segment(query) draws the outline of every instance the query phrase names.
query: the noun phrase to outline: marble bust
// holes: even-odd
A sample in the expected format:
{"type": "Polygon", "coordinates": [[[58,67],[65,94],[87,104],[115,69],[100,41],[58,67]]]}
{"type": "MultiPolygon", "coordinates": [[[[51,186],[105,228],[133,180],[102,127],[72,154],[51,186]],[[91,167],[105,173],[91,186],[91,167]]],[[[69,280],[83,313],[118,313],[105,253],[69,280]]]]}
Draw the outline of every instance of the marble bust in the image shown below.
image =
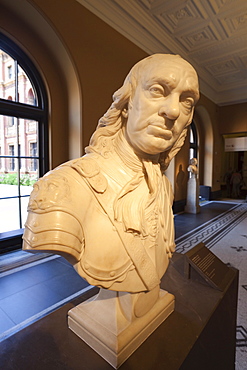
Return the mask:
{"type": "Polygon", "coordinates": [[[90,284],[114,291],[134,293],[152,291],[159,288],[160,280],[167,268],[169,261],[175,248],[172,206],[173,198],[171,186],[164,173],[170,162],[183,145],[188,126],[191,122],[195,105],[199,97],[198,80],[195,70],[187,61],[176,55],[155,54],[140,61],[131,69],[121,88],[114,93],[112,105],[100,120],[83,157],[69,161],[49,172],[35,184],[31,194],[28,209],[28,216],[23,237],[23,249],[33,252],[47,251],[62,255],[72,263],[78,274],[87,280],[90,284]]]}
{"type": "Polygon", "coordinates": [[[187,169],[189,173],[189,176],[193,178],[195,177],[196,179],[198,172],[198,168],[197,166],[198,162],[196,158],[191,158],[189,162],[189,165],[187,169]]]}

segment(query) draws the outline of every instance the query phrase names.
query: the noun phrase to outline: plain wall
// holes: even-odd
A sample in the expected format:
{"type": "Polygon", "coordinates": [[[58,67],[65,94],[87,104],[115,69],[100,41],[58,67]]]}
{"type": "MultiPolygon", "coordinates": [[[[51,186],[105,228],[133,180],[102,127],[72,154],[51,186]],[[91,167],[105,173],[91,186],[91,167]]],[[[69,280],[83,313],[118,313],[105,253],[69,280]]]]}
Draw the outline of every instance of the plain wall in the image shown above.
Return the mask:
{"type": "Polygon", "coordinates": [[[247,135],[247,103],[243,103],[241,104],[237,104],[225,106],[220,107],[219,112],[220,112],[219,119],[219,130],[220,134],[244,133],[246,133],[247,135]]]}

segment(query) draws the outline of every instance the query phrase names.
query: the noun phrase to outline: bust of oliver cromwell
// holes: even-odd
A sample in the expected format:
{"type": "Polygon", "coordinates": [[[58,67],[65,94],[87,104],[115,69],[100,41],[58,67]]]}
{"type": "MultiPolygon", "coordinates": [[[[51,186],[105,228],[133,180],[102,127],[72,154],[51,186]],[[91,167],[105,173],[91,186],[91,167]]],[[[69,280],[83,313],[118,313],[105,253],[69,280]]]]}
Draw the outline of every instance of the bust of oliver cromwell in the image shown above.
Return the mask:
{"type": "Polygon", "coordinates": [[[195,105],[199,97],[197,73],[190,64],[177,55],[155,54],[137,62],[127,76],[122,87],[114,93],[112,105],[100,120],[83,157],[65,163],[48,173],[36,183],[30,197],[27,220],[23,240],[23,249],[33,252],[47,251],[62,255],[72,263],[77,272],[91,284],[107,289],[134,293],[150,291],[158,286],[174,250],[174,229],[172,209],[173,196],[170,184],[164,173],[170,162],[183,145],[188,126],[191,122],[195,105]]]}

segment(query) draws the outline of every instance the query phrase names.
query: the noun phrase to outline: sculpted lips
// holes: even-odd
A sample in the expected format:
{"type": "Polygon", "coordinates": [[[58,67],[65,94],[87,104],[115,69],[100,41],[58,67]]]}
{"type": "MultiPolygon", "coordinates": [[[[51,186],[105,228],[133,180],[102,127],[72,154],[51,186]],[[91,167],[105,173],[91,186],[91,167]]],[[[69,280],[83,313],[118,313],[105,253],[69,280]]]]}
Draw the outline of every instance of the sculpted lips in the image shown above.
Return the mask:
{"type": "Polygon", "coordinates": [[[172,137],[172,131],[167,129],[163,126],[162,128],[161,125],[153,124],[149,124],[147,128],[147,133],[154,136],[162,138],[166,140],[170,140],[172,137]]]}

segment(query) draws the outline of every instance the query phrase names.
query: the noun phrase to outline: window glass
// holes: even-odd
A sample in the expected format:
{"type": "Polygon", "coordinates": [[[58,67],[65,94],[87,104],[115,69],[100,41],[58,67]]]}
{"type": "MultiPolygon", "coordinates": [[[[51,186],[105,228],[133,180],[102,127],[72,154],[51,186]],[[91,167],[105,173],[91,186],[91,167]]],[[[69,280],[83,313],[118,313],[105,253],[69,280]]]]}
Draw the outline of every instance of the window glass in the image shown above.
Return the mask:
{"type": "Polygon", "coordinates": [[[36,106],[37,104],[37,97],[35,91],[31,82],[28,76],[24,70],[19,64],[17,60],[15,60],[9,55],[0,48],[0,78],[1,82],[0,89],[0,98],[13,101],[31,105],[36,106]]]}
{"type": "MultiPolygon", "coordinates": [[[[22,221],[23,219],[23,228],[25,223],[26,222],[28,214],[27,210],[29,199],[29,197],[22,197],[20,198],[21,204],[20,203],[21,211],[21,216],[20,214],[22,221]]],[[[32,187],[30,187],[29,195],[32,188],[32,187]]]]}
{"type": "Polygon", "coordinates": [[[195,156],[194,149],[192,148],[190,148],[190,153],[189,157],[190,159],[195,158],[195,156]]]}
{"type": "Polygon", "coordinates": [[[15,211],[19,209],[19,202],[18,198],[11,198],[9,199],[0,199],[0,233],[6,232],[19,229],[20,228],[19,223],[19,213],[15,211]]]}
{"type": "MultiPolygon", "coordinates": [[[[38,72],[26,55],[4,35],[0,33],[0,78],[1,82],[0,87],[0,233],[6,233],[11,232],[11,235],[20,235],[20,232],[24,225],[27,215],[27,207],[30,195],[33,185],[48,169],[47,110],[47,100],[45,90],[41,79],[38,72]]],[[[4,245],[4,234],[0,235],[0,252],[4,245]]],[[[13,238],[13,244],[17,242],[13,238]]],[[[10,244],[8,235],[8,244],[10,244]]]]}
{"type": "Polygon", "coordinates": [[[30,80],[24,70],[18,65],[18,101],[22,103],[28,104],[36,106],[37,104],[37,99],[35,95],[35,92],[33,88],[30,80]]]}
{"type": "Polygon", "coordinates": [[[192,127],[190,129],[190,143],[194,143],[194,135],[192,127]]]}
{"type": "MultiPolygon", "coordinates": [[[[39,167],[38,134],[38,121],[0,115],[0,146],[1,150],[0,161],[0,198],[6,200],[0,204],[8,209],[8,214],[14,211],[15,215],[19,215],[19,203],[14,201],[13,202],[13,197],[25,197],[25,199],[21,199],[22,209],[21,214],[26,216],[26,212],[24,208],[28,201],[28,197],[31,193],[33,184],[38,180],[39,174],[39,167]]],[[[16,227],[16,218],[7,217],[8,223],[7,230],[6,231],[23,227],[23,220],[25,223],[25,218],[21,219],[18,227],[16,227]]],[[[3,220],[2,229],[7,222],[3,220]]]]}
{"type": "Polygon", "coordinates": [[[2,198],[7,199],[18,196],[18,171],[15,170],[15,167],[17,170],[18,166],[17,161],[18,160],[13,157],[9,156],[5,157],[0,160],[5,163],[5,171],[1,171],[0,176],[0,199],[2,198]]]}
{"type": "Polygon", "coordinates": [[[15,61],[6,53],[2,50],[0,48],[0,78],[1,82],[0,87],[0,98],[8,100],[12,100],[15,101],[16,99],[15,78],[15,61]]]}
{"type": "Polygon", "coordinates": [[[197,158],[198,146],[197,132],[196,127],[194,122],[193,120],[190,126],[190,151],[189,153],[190,159],[193,158],[197,158]]]}

